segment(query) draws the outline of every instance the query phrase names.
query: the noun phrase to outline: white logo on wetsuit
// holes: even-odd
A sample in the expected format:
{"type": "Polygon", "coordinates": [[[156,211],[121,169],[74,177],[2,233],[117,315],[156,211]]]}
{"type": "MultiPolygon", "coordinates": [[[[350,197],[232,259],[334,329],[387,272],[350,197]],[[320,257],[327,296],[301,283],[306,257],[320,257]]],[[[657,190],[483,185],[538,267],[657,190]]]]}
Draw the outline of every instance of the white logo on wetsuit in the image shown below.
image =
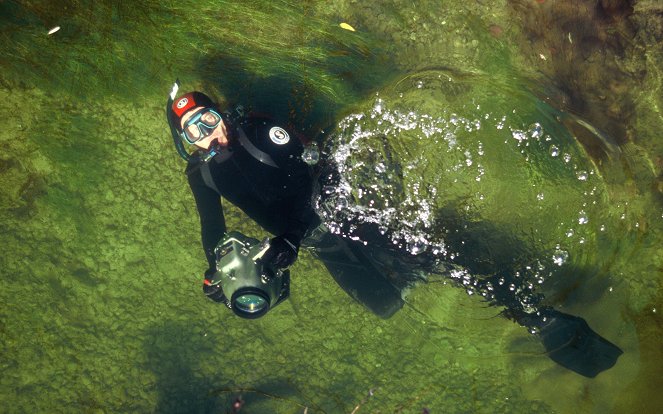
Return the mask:
{"type": "Polygon", "coordinates": [[[177,102],[176,107],[179,109],[183,108],[188,103],[188,99],[186,98],[182,98],[177,102]]]}
{"type": "Polygon", "coordinates": [[[269,132],[269,136],[271,140],[275,143],[279,145],[283,145],[287,143],[287,141],[288,143],[290,138],[288,133],[283,129],[279,127],[272,127],[269,132]]]}

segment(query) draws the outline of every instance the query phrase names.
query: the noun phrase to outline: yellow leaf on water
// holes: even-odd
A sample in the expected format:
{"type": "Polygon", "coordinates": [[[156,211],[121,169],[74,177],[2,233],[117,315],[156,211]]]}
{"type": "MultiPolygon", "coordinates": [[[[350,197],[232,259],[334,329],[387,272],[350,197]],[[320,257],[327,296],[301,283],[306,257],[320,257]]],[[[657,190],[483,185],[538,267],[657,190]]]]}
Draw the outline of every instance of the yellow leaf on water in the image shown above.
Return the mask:
{"type": "Polygon", "coordinates": [[[346,30],[353,31],[354,33],[355,29],[352,26],[347,23],[343,23],[345,22],[339,24],[340,27],[346,30]]]}

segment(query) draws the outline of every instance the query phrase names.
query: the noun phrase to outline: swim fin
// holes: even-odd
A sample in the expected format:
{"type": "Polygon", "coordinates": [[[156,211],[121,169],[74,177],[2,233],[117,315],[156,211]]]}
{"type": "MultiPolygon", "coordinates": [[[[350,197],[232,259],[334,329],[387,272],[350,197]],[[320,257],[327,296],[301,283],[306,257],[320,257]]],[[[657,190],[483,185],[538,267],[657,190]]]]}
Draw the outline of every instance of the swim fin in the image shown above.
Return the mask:
{"type": "Polygon", "coordinates": [[[316,247],[310,252],[322,262],[340,287],[354,299],[360,303],[380,318],[387,319],[403,307],[404,301],[401,295],[401,291],[388,281],[383,272],[364,251],[359,243],[328,233],[324,239],[318,242],[316,247]]]}
{"type": "Polygon", "coordinates": [[[549,308],[539,313],[541,316],[536,317],[529,315],[518,320],[523,326],[536,327],[540,338],[549,356],[552,360],[566,368],[586,377],[593,378],[602,372],[614,366],[618,358],[623,352],[620,348],[610,342],[592,330],[584,319],[549,308]]]}

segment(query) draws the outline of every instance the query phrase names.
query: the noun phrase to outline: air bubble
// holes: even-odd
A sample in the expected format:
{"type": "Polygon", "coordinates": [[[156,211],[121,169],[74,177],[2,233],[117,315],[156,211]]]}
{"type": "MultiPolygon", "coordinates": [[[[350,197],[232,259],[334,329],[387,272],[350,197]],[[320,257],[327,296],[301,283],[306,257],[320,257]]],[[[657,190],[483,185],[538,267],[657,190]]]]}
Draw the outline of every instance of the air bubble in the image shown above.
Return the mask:
{"type": "Polygon", "coordinates": [[[512,131],[512,137],[516,140],[518,141],[518,145],[519,145],[527,141],[528,137],[525,132],[518,130],[514,130],[516,131],[512,131]]]}
{"type": "Polygon", "coordinates": [[[301,157],[303,161],[307,164],[312,166],[317,164],[320,158],[320,154],[318,149],[316,145],[310,145],[305,147],[302,153],[301,157]]]}
{"type": "Polygon", "coordinates": [[[407,248],[408,251],[413,255],[417,255],[422,253],[426,251],[428,246],[427,245],[426,241],[422,239],[418,239],[408,243],[407,248]]]}
{"type": "Polygon", "coordinates": [[[381,114],[383,109],[383,100],[381,99],[377,99],[373,108],[373,111],[378,114],[381,114]]]}
{"type": "Polygon", "coordinates": [[[341,232],[341,228],[339,224],[335,222],[329,222],[331,223],[327,223],[327,225],[329,229],[332,234],[340,234],[341,232]]]}
{"type": "Polygon", "coordinates": [[[568,260],[569,254],[566,250],[556,249],[552,257],[554,264],[561,266],[568,260]]]}
{"type": "Polygon", "coordinates": [[[537,139],[541,137],[543,133],[541,125],[538,123],[534,123],[531,127],[529,131],[531,137],[537,139]]]}
{"type": "Polygon", "coordinates": [[[559,154],[559,149],[557,146],[553,145],[551,145],[550,148],[550,155],[553,157],[557,157],[559,154]]]}

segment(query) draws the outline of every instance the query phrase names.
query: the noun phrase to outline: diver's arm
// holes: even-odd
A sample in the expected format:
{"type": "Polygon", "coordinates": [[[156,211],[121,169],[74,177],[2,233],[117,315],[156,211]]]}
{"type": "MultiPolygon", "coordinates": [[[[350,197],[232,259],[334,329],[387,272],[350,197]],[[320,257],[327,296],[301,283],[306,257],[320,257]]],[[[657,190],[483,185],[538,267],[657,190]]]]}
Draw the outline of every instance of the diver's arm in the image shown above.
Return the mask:
{"type": "Polygon", "coordinates": [[[285,228],[282,233],[271,239],[271,247],[262,258],[279,268],[285,268],[291,265],[296,260],[301,242],[307,230],[315,220],[316,216],[311,206],[312,180],[309,167],[302,159],[303,146],[299,139],[272,123],[266,122],[257,122],[256,144],[268,154],[281,172],[285,173],[282,192],[279,202],[279,209],[285,222],[285,228]],[[277,129],[281,129],[282,135],[272,135],[277,129]]]}
{"type": "MultiPolygon", "coordinates": [[[[284,233],[278,235],[270,240],[270,247],[260,260],[270,263],[278,268],[287,268],[296,261],[301,241],[310,224],[306,219],[313,214],[307,214],[305,208],[303,214],[300,209],[293,208],[290,213],[287,219],[287,227],[284,233]]],[[[288,202],[288,205],[294,207],[303,206],[296,201],[288,202]]]]}
{"type": "Polygon", "coordinates": [[[287,177],[285,203],[288,207],[287,212],[287,229],[285,233],[287,239],[298,247],[307,230],[316,219],[311,203],[313,184],[310,168],[302,159],[303,146],[297,138],[291,136],[289,142],[284,145],[274,145],[270,154],[280,169],[286,173],[287,177]]]}
{"type": "Polygon", "coordinates": [[[205,254],[209,265],[209,269],[214,269],[216,264],[214,250],[221,239],[227,231],[220,196],[213,190],[205,185],[199,171],[189,175],[189,184],[193,193],[200,219],[202,243],[205,254]]]}
{"type": "Polygon", "coordinates": [[[287,268],[296,261],[301,242],[306,232],[316,217],[311,205],[312,181],[307,167],[306,168],[285,169],[288,174],[286,189],[288,194],[282,201],[286,214],[286,228],[284,232],[271,239],[269,249],[264,255],[262,259],[278,268],[287,268]]]}
{"type": "Polygon", "coordinates": [[[294,193],[289,203],[291,207],[287,219],[287,234],[294,239],[292,241],[298,247],[306,232],[314,221],[316,221],[316,216],[311,204],[312,194],[312,180],[307,168],[289,172],[290,184],[294,193]]]}

